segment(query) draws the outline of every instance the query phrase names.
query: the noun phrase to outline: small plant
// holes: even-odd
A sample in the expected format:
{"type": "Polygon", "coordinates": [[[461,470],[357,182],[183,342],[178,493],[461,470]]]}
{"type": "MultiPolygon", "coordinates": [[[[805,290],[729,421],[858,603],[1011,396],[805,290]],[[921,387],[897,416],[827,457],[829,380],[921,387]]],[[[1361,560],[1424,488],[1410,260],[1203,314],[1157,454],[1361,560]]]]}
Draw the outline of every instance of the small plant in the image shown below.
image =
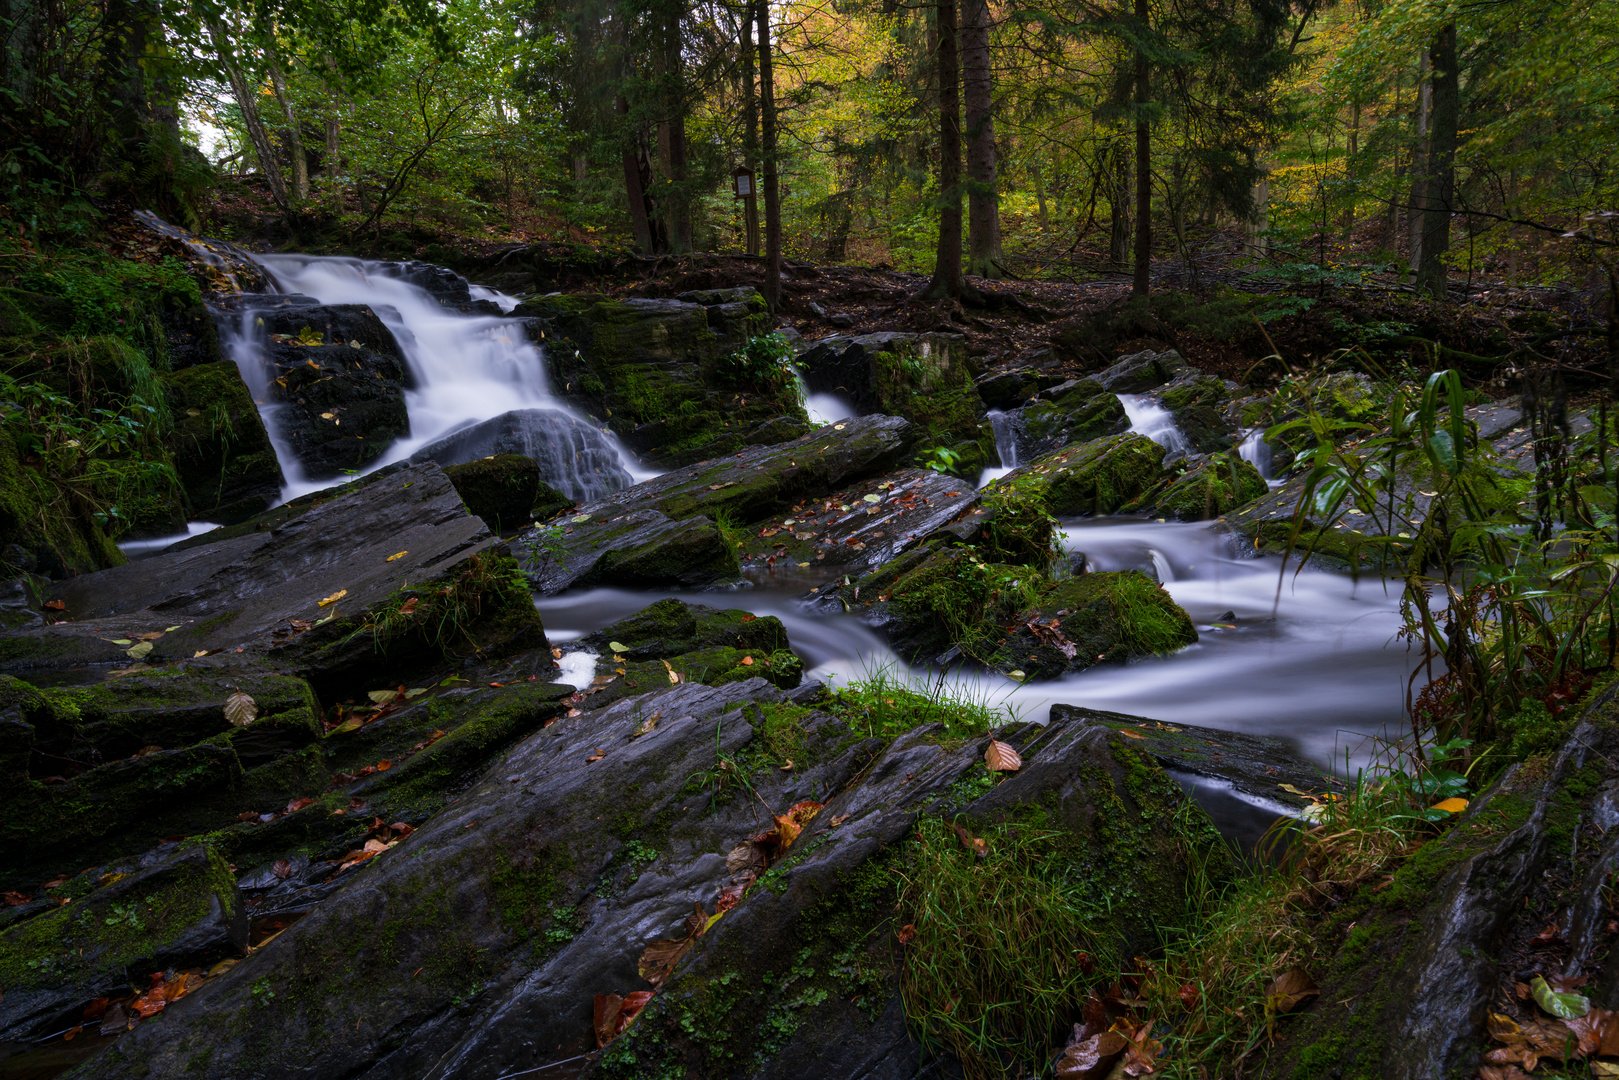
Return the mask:
{"type": "Polygon", "coordinates": [[[724,357],[720,360],[719,373],[722,379],[738,387],[772,392],[779,395],[790,394],[795,401],[801,398],[800,377],[792,362],[793,350],[786,338],[778,332],[752,336],[743,348],[724,357]]]}
{"type": "Polygon", "coordinates": [[[975,738],[1016,719],[1008,709],[990,703],[987,689],[980,693],[964,683],[946,681],[942,673],[934,679],[907,676],[890,663],[870,671],[834,694],[834,700],[825,709],[843,720],[855,733],[889,740],[924,724],[939,724],[943,729],[940,741],[958,743],[975,738]]]}
{"type": "Polygon", "coordinates": [[[958,473],[964,455],[947,447],[933,447],[921,451],[917,458],[918,465],[936,472],[954,475],[958,473]]]}

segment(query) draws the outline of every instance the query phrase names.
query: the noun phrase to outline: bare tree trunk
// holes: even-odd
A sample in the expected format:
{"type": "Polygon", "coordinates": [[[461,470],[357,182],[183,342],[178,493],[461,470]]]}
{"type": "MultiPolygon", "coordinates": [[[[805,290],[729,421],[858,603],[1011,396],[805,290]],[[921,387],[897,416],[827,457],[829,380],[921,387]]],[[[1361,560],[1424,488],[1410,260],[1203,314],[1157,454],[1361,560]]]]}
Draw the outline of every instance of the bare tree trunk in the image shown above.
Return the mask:
{"type": "Polygon", "coordinates": [[[1268,252],[1268,214],[1270,195],[1270,185],[1269,170],[1261,164],[1259,178],[1252,187],[1251,194],[1252,208],[1246,226],[1246,254],[1255,260],[1264,258],[1268,252]]]}
{"type": "Polygon", "coordinates": [[[307,200],[309,195],[309,182],[307,158],[304,149],[299,122],[296,117],[277,59],[271,54],[268,58],[268,70],[274,94],[285,118],[288,143],[293,173],[292,193],[299,204],[307,200]]]}
{"type": "Polygon", "coordinates": [[[777,122],[773,83],[773,70],[769,15],[769,0],[756,0],[754,7],[756,24],[759,67],[759,87],[762,127],[763,192],[765,208],[765,240],[766,262],[762,292],[770,311],[773,315],[779,310],[781,301],[780,286],[782,255],[781,221],[777,164],[777,122]]]}
{"type": "MultiPolygon", "coordinates": [[[[758,108],[755,84],[755,50],[753,34],[753,22],[751,14],[743,20],[741,31],[742,90],[745,118],[744,147],[744,165],[754,176],[758,177],[758,108]]],[[[760,250],[760,228],[756,188],[743,198],[746,254],[757,256],[760,250]]]]}
{"type": "Polygon", "coordinates": [[[1443,258],[1450,244],[1450,221],[1454,196],[1454,162],[1458,138],[1460,103],[1456,26],[1453,21],[1440,31],[1431,49],[1433,84],[1432,123],[1426,181],[1426,200],[1421,219],[1421,257],[1416,268],[1416,287],[1439,299],[1445,299],[1447,271],[1443,258]]]}
{"type": "Polygon", "coordinates": [[[285,211],[291,209],[284,181],[270,141],[256,105],[256,100],[244,77],[232,51],[229,39],[217,17],[205,17],[204,22],[243,116],[254,151],[277,207],[285,211]]]}
{"type": "Polygon", "coordinates": [[[993,78],[989,45],[990,19],[987,0],[962,0],[961,30],[963,93],[967,142],[969,253],[968,265],[971,273],[987,278],[1003,277],[1000,229],[998,217],[997,152],[993,114],[993,78]]]}
{"type": "MultiPolygon", "coordinates": [[[[1149,96],[1149,69],[1146,54],[1138,49],[1136,61],[1136,217],[1135,260],[1132,297],[1143,297],[1148,294],[1150,286],[1151,230],[1151,169],[1150,136],[1147,115],[1149,96]]],[[[1148,0],[1135,0],[1135,14],[1139,32],[1144,33],[1148,25],[1148,0]]]]}
{"type": "MultiPolygon", "coordinates": [[[[620,133],[623,144],[622,163],[635,250],[642,254],[652,254],[654,249],[644,190],[642,182],[637,140],[633,132],[627,130],[620,133]]],[[[627,117],[629,112],[627,101],[620,93],[615,99],[615,108],[620,116],[627,117]]]]}
{"type": "Polygon", "coordinates": [[[1407,208],[1408,264],[1414,273],[1422,261],[1423,231],[1421,209],[1426,205],[1428,172],[1425,161],[1428,155],[1428,139],[1431,120],[1432,86],[1429,80],[1430,54],[1427,49],[1420,54],[1417,83],[1418,93],[1411,166],[1412,186],[1407,208]]]}
{"type": "Polygon", "coordinates": [[[670,251],[682,253],[693,251],[692,224],[688,188],[688,152],[685,123],[686,109],[684,71],[680,32],[680,17],[684,6],[672,4],[668,8],[667,20],[664,29],[664,67],[669,76],[669,98],[665,101],[666,123],[665,164],[672,187],[663,207],[665,214],[670,251]]]}
{"type": "Polygon", "coordinates": [[[1348,131],[1347,154],[1345,165],[1346,178],[1350,181],[1346,186],[1349,196],[1349,203],[1345,210],[1341,235],[1342,241],[1346,244],[1352,240],[1356,217],[1355,208],[1355,193],[1357,185],[1353,181],[1353,173],[1356,167],[1356,158],[1358,154],[1358,140],[1361,118],[1361,106],[1357,101],[1352,108],[1352,121],[1348,131]]]}
{"type": "Polygon", "coordinates": [[[926,299],[961,298],[966,290],[962,270],[962,216],[960,179],[961,163],[961,130],[957,25],[955,0],[940,0],[937,4],[937,47],[940,118],[940,162],[939,166],[940,218],[935,270],[921,297],[926,299]]]}
{"type": "Polygon", "coordinates": [[[1042,234],[1049,229],[1049,219],[1046,194],[1040,165],[1037,160],[1033,165],[1031,170],[1035,184],[1040,227],[1042,234]]]}

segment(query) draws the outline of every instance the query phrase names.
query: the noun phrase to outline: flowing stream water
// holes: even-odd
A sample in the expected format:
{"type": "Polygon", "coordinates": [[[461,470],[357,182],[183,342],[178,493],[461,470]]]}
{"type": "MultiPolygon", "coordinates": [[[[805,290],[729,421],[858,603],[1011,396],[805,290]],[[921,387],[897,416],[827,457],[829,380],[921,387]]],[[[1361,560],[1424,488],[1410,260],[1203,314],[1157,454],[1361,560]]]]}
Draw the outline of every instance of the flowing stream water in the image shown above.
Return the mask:
{"type": "MultiPolygon", "coordinates": [[[[1254,557],[1216,526],[1123,518],[1064,520],[1063,543],[1096,570],[1140,569],[1158,579],[1198,626],[1200,641],[1174,655],[1091,669],[1051,682],[1023,684],[995,674],[956,670],[942,676],[957,689],[1026,719],[1044,721],[1050,705],[1060,702],[1285,739],[1324,769],[1366,760],[1369,734],[1401,728],[1410,659],[1399,639],[1398,588],[1378,580],[1282,566],[1274,557],[1254,557]]],[[[407,398],[413,431],[376,464],[400,460],[436,438],[515,408],[567,410],[549,393],[542,346],[528,340],[519,320],[447,311],[420,288],[389,274],[385,266],[352,259],[268,255],[260,260],[279,288],[330,303],[369,303],[396,334],[418,383],[407,398]]],[[[919,679],[940,677],[905,665],[878,634],[853,614],[811,615],[799,599],[813,582],[771,571],[752,577],[749,587],[729,594],[600,589],[537,599],[550,638],[564,649],[563,679],[577,686],[589,685],[597,658],[565,644],[666,596],[778,616],[810,676],[842,685],[882,669],[919,679]]],[[[1132,428],[1177,451],[1186,445],[1170,414],[1148,396],[1120,395],[1132,428]]],[[[265,389],[262,354],[256,354],[249,316],[232,339],[233,353],[257,395],[265,389]]],[[[994,411],[990,415],[1003,465],[985,472],[984,483],[1011,470],[1018,462],[1011,419],[994,411]]],[[[852,414],[846,402],[816,394],[807,399],[812,418],[823,423],[852,414]]],[[[291,496],[318,486],[300,478],[292,458],[278,445],[291,496]]],[[[1243,442],[1242,455],[1269,472],[1254,432],[1243,442]]],[[[634,479],[651,476],[615,443],[615,450],[634,479]]],[[[483,292],[510,311],[511,298],[483,292]]]]}

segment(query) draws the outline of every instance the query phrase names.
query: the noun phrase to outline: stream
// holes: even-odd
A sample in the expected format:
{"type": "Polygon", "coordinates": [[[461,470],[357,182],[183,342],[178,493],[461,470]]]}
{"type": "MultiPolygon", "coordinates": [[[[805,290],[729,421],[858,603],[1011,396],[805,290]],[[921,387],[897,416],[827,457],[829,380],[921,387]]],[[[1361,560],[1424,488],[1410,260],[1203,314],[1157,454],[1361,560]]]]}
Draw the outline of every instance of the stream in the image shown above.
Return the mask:
{"type": "MultiPolygon", "coordinates": [[[[1139,569],[1156,578],[1191,616],[1201,640],[1174,655],[1097,668],[1049,682],[1022,684],[996,674],[955,670],[942,676],[955,689],[1019,718],[1044,722],[1050,704],[1059,702],[1284,739],[1322,769],[1354,767],[1370,758],[1369,734],[1400,730],[1410,659],[1399,639],[1398,588],[1378,579],[1281,566],[1275,557],[1247,557],[1225,533],[1212,525],[1117,517],[1065,519],[1062,544],[1097,570],[1139,569]]],[[[452,312],[388,264],[279,254],[258,259],[278,288],[329,303],[369,303],[397,337],[417,383],[406,395],[412,432],[369,468],[404,459],[435,439],[516,408],[550,410],[570,424],[584,420],[550,394],[543,345],[529,340],[519,319],[452,312]]],[[[879,634],[852,615],[811,615],[800,599],[813,582],[786,571],[751,570],[747,584],[730,594],[597,589],[536,599],[549,635],[564,650],[563,680],[588,686],[596,659],[565,644],[665,596],[714,605],[738,606],[780,618],[808,676],[843,685],[880,670],[921,681],[940,677],[901,662],[879,634]]],[[[275,406],[267,403],[266,362],[249,307],[224,337],[275,435],[275,406]]],[[[1150,395],[1122,395],[1131,428],[1178,452],[1186,446],[1171,417],[1150,395]]],[[[990,413],[1004,465],[984,471],[981,485],[1006,474],[1017,461],[1012,425],[990,413]]],[[[309,482],[278,441],[288,499],[341,481],[309,482]]],[[[824,422],[850,415],[849,406],[835,398],[819,395],[809,400],[812,418],[824,422]]],[[[1269,454],[1258,432],[1251,432],[1240,450],[1269,479],[1269,454]]],[[[604,437],[633,482],[653,477],[606,432],[604,437]]],[[[510,312],[517,300],[474,287],[473,294],[510,312]]],[[[167,540],[128,545],[131,556],[161,548],[167,540]]]]}

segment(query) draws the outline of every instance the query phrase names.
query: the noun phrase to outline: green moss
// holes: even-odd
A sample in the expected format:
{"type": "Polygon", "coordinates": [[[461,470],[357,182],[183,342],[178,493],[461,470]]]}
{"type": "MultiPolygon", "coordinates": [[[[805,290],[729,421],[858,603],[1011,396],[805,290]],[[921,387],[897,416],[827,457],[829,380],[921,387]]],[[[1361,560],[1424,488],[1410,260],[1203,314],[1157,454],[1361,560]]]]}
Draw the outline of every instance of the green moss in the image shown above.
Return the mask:
{"type": "Polygon", "coordinates": [[[1196,521],[1226,515],[1238,507],[1266,494],[1268,486],[1255,467],[1231,451],[1198,462],[1156,496],[1150,496],[1145,501],[1156,505],[1156,512],[1166,517],[1186,521],[1196,521]]]}
{"type": "Polygon", "coordinates": [[[1050,678],[1097,664],[1122,662],[1134,657],[1169,653],[1196,642],[1198,637],[1189,617],[1158,584],[1137,571],[1089,573],[1059,582],[1040,596],[1038,605],[1017,614],[1014,631],[995,649],[990,663],[1004,671],[1021,670],[1029,679],[1050,678]],[[1046,633],[1036,634],[1029,625],[1034,622],[1057,629],[1073,651],[1072,657],[1046,633]]]}
{"type": "Polygon", "coordinates": [[[484,519],[494,533],[509,533],[528,525],[539,493],[539,465],[531,458],[515,454],[501,454],[464,464],[447,467],[444,472],[471,514],[484,519]]]}
{"type": "Polygon", "coordinates": [[[1040,459],[1008,478],[1039,480],[1045,484],[1047,509],[1053,515],[1112,514],[1158,483],[1165,449],[1143,435],[1128,433],[1103,438],[1061,450],[1040,459]]]}
{"type": "Polygon", "coordinates": [[[225,361],[195,365],[162,377],[162,387],[174,422],[167,439],[177,472],[195,514],[212,521],[231,525],[263,510],[268,497],[276,494],[282,479],[275,452],[250,393],[233,362],[225,361]]]}

